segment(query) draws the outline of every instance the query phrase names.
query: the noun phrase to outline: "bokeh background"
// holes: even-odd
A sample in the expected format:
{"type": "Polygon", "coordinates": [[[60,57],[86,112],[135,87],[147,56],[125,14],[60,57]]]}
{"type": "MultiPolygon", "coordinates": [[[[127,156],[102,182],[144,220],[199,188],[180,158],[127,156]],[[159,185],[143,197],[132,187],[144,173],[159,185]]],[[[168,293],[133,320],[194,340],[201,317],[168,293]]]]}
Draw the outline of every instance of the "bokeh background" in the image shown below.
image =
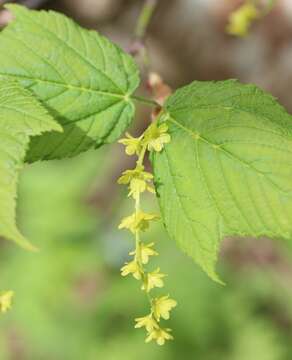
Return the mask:
{"type": "MultiPolygon", "coordinates": [[[[120,279],[119,270],[133,243],[128,233],[116,230],[119,220],[132,206],[125,193],[116,183],[119,173],[131,165],[131,160],[125,156],[121,145],[110,145],[96,151],[90,151],[73,159],[38,163],[26,167],[20,181],[18,216],[20,226],[30,240],[42,249],[39,254],[30,254],[4,241],[0,242],[0,289],[13,289],[16,294],[13,310],[0,318],[0,360],[178,360],[292,360],[292,244],[266,239],[226,239],[223,243],[218,270],[226,283],[224,287],[214,283],[186,256],[180,252],[173,241],[168,238],[161,223],[156,223],[145,237],[156,242],[160,253],[159,265],[168,275],[166,289],[179,302],[170,322],[176,340],[162,347],[152,344],[144,344],[144,332],[133,328],[134,318],[145,314],[147,304],[135,281],[130,279],[120,279]]],[[[279,0],[272,12],[253,27],[249,37],[242,39],[232,37],[224,33],[228,15],[241,2],[234,0],[160,0],[147,33],[147,44],[151,69],[159,73],[172,88],[197,80],[213,80],[236,78],[243,82],[252,82],[272,93],[292,113],[292,0],[279,0]]],[[[18,2],[34,8],[51,8],[65,13],[86,27],[96,29],[126,49],[131,45],[136,22],[143,0],[28,0],[18,2]]],[[[137,111],[136,125],[131,129],[134,133],[146,126],[150,118],[149,112],[142,108],[137,111]]],[[[157,208],[157,202],[150,197],[145,197],[148,208],[157,208]]],[[[3,27],[10,15],[0,10],[0,23],[3,27]]],[[[147,88],[144,81],[139,91],[146,94],[147,88]]],[[[143,79],[147,76],[142,66],[143,79]]]]}

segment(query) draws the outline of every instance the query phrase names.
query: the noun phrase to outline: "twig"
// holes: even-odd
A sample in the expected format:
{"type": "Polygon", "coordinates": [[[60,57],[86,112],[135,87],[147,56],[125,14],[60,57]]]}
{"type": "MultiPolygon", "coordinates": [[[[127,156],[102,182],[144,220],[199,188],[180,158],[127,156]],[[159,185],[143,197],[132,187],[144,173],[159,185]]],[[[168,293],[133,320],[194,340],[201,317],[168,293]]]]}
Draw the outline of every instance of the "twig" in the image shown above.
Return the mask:
{"type": "Polygon", "coordinates": [[[140,96],[133,96],[135,95],[131,96],[131,100],[132,99],[138,102],[145,104],[149,106],[156,107],[160,108],[160,104],[154,100],[150,99],[140,96]]]}
{"type": "Polygon", "coordinates": [[[145,43],[145,38],[147,30],[156,7],[158,3],[158,0],[145,0],[144,4],[140,12],[134,32],[134,39],[129,48],[129,53],[135,57],[141,56],[143,60],[145,67],[148,68],[149,66],[149,60],[145,43]]]}
{"type": "Polygon", "coordinates": [[[145,0],[145,2],[139,15],[135,31],[135,34],[136,40],[141,40],[139,41],[143,42],[149,24],[153,15],[153,14],[158,2],[158,0],[145,0]]]}

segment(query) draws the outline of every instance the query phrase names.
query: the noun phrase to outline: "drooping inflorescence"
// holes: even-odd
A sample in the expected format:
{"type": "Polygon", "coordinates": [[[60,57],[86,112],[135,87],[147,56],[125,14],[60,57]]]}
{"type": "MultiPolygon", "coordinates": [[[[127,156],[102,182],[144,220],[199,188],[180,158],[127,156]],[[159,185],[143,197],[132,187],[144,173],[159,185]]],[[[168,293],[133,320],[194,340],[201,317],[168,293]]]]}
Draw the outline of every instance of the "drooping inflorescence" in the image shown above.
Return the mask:
{"type": "Polygon", "coordinates": [[[167,320],[170,318],[170,312],[178,303],[167,295],[154,298],[151,295],[151,290],[155,288],[162,288],[164,285],[164,280],[165,274],[161,273],[159,267],[150,271],[145,268],[152,256],[157,256],[158,254],[154,247],[154,242],[146,244],[141,238],[141,233],[147,230],[151,222],[159,219],[159,215],[152,213],[146,213],[141,208],[141,194],[147,191],[152,193],[156,193],[151,183],[153,179],[153,175],[145,170],[143,163],[145,158],[146,150],[161,152],[165,144],[171,141],[170,135],[167,133],[168,129],[167,124],[163,123],[159,125],[155,120],[140,137],[136,138],[127,133],[125,138],[118,141],[125,146],[125,152],[129,155],[137,155],[137,161],[134,169],[124,171],[122,175],[118,180],[119,184],[127,185],[129,191],[128,196],[133,198],[135,202],[135,208],[134,213],[122,219],[118,229],[127,229],[135,236],[135,249],[129,253],[131,260],[125,263],[121,270],[121,275],[126,276],[131,274],[135,279],[141,281],[141,290],[146,293],[150,304],[150,312],[146,316],[140,317],[135,319],[136,323],[135,328],[145,328],[147,333],[146,342],[155,340],[158,345],[163,345],[166,340],[172,340],[171,329],[161,327],[160,323],[162,319],[167,320]]]}

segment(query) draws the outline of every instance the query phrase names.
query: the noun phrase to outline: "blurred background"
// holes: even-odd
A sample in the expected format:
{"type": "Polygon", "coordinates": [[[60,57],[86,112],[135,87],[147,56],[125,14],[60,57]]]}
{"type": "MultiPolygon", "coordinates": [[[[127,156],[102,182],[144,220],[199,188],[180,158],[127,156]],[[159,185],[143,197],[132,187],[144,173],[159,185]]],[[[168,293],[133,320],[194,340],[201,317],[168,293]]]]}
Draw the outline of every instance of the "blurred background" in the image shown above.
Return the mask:
{"type": "MultiPolygon", "coordinates": [[[[16,295],[13,309],[0,318],[0,360],[176,360],[181,358],[188,360],[292,360],[292,244],[266,239],[226,239],[223,243],[218,270],[227,285],[223,287],[214,283],[186,256],[179,251],[174,242],[169,239],[161,223],[156,223],[145,237],[156,242],[161,256],[156,260],[167,275],[166,290],[179,302],[170,322],[176,340],[162,347],[152,344],[144,344],[144,331],[133,329],[134,318],[145,314],[147,304],[133,279],[121,279],[119,270],[133,244],[129,233],[116,230],[120,218],[127,214],[132,205],[124,190],[115,183],[122,170],[131,167],[131,159],[125,157],[121,145],[110,145],[96,151],[90,151],[72,159],[39,163],[26,167],[20,181],[18,216],[21,228],[30,240],[42,249],[39,254],[30,254],[9,243],[1,242],[0,267],[1,289],[13,289],[16,295]]],[[[235,0],[159,0],[147,33],[146,40],[151,69],[161,75],[167,84],[174,88],[195,80],[213,80],[236,78],[243,82],[252,82],[272,93],[292,113],[292,0],[280,0],[268,15],[253,26],[249,36],[242,39],[227,35],[224,31],[229,13],[242,2],[235,0]]],[[[108,36],[126,50],[131,47],[135,25],[143,4],[142,0],[24,0],[18,2],[33,8],[51,8],[65,13],[84,26],[95,29],[108,36]]],[[[132,132],[141,131],[149,121],[151,115],[142,107],[137,113],[136,125],[132,132]]],[[[10,19],[8,13],[0,9],[0,27],[10,19]]],[[[157,202],[150,197],[144,199],[150,209],[157,208],[157,202]]],[[[141,86],[141,93],[148,91],[145,80],[141,86]]],[[[148,77],[141,65],[143,77],[148,77]]]]}

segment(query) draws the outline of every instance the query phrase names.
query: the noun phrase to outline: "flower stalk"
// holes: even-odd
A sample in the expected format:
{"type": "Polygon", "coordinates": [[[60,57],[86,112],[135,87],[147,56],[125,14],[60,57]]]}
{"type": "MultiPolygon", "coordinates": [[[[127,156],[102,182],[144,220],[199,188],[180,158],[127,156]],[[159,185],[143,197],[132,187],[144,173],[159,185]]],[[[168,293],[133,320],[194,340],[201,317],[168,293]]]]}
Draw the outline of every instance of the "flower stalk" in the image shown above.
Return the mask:
{"type": "Polygon", "coordinates": [[[156,298],[151,297],[151,291],[155,288],[162,288],[164,285],[164,279],[166,275],[160,272],[160,267],[148,272],[146,266],[152,256],[157,256],[158,254],[154,247],[154,242],[147,244],[142,241],[141,235],[148,229],[151,222],[160,218],[157,214],[145,213],[141,207],[141,195],[145,192],[155,193],[154,187],[150,183],[153,179],[153,175],[145,170],[143,165],[147,151],[154,151],[161,152],[166,144],[170,142],[171,139],[168,133],[168,128],[165,123],[159,124],[156,119],[139,138],[134,138],[130,134],[126,134],[126,138],[120,140],[119,142],[125,145],[125,151],[127,155],[137,155],[136,168],[124,171],[122,175],[118,180],[119,184],[128,185],[129,196],[133,198],[135,205],[134,213],[124,218],[119,225],[119,229],[127,229],[134,235],[135,243],[135,249],[128,254],[133,257],[130,262],[126,262],[121,269],[121,275],[126,276],[131,274],[135,279],[141,281],[141,289],[146,295],[149,301],[150,309],[150,313],[144,317],[136,318],[135,328],[145,328],[147,333],[146,342],[155,340],[158,345],[162,345],[168,340],[172,340],[171,329],[167,328],[161,328],[160,323],[161,319],[168,320],[170,317],[170,312],[177,304],[175,300],[169,298],[169,295],[156,298]]]}

